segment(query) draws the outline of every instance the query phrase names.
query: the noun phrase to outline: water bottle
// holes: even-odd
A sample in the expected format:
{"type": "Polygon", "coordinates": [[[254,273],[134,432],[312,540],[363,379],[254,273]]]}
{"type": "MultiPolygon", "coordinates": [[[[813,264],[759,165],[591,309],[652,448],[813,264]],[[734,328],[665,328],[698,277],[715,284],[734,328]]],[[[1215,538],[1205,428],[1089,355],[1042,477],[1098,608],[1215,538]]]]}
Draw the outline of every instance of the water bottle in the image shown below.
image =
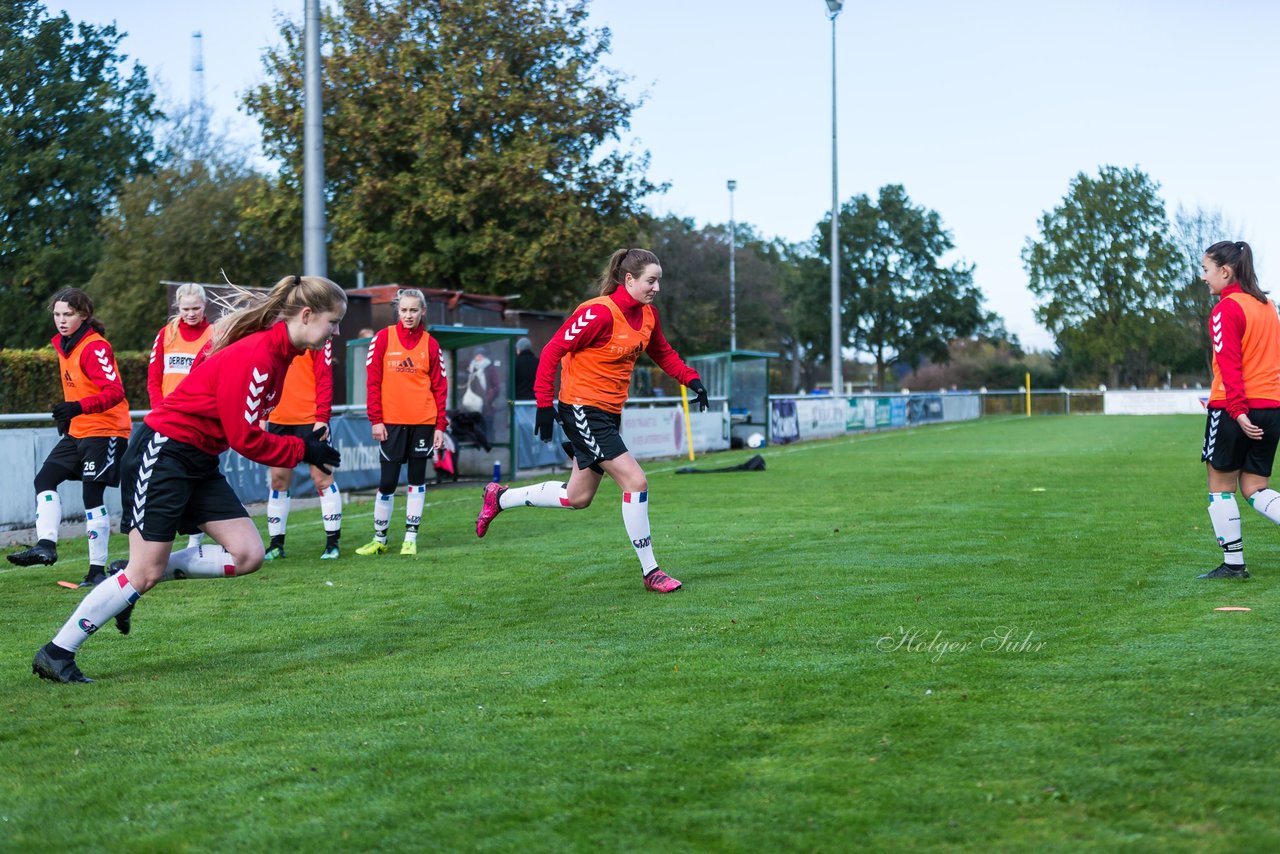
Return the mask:
{"type": "Polygon", "coordinates": [[[493,475],[492,479],[494,483],[499,483],[501,479],[501,465],[500,461],[494,461],[493,466],[493,475]]]}

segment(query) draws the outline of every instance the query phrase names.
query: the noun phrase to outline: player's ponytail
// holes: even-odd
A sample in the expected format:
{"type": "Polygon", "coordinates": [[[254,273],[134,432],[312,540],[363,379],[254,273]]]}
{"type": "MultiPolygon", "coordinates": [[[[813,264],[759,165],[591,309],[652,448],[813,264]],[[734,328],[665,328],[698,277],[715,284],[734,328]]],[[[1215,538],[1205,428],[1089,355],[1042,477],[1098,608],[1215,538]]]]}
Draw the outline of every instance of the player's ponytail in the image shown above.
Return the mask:
{"type": "Polygon", "coordinates": [[[1207,248],[1204,254],[1220,267],[1229,267],[1233,273],[1232,277],[1244,292],[1261,302],[1266,303],[1268,299],[1261,289],[1254,264],[1251,247],[1245,241],[1220,241],[1207,248]]]}
{"type": "Polygon", "coordinates": [[[291,319],[307,307],[316,312],[345,309],[347,302],[346,294],[340,286],[325,277],[291,275],[280,279],[265,295],[232,284],[234,295],[226,300],[219,300],[229,311],[214,324],[213,343],[209,352],[214,352],[250,334],[270,327],[278,321],[291,319]]]}
{"type": "Polygon", "coordinates": [[[644,249],[619,249],[612,254],[604,272],[599,281],[599,294],[602,296],[610,294],[625,282],[625,274],[631,274],[633,278],[639,279],[646,267],[652,264],[660,265],[660,261],[654,253],[644,249]]]}

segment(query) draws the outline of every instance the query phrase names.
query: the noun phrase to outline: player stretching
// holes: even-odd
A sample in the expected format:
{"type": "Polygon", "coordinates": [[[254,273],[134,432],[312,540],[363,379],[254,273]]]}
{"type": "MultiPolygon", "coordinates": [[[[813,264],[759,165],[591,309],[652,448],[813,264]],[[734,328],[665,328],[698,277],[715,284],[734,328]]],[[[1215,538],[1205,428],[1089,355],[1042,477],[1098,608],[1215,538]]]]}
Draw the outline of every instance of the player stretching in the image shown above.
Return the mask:
{"type": "Polygon", "coordinates": [[[600,281],[599,296],[580,305],[542,351],[534,391],[537,404],[536,431],[544,443],[551,440],[553,422],[557,417],[570,441],[564,445],[574,464],[568,483],[550,481],[519,489],[487,484],[476,526],[477,536],[483,537],[499,511],[521,506],[579,509],[590,506],[605,473],[622,489],[622,515],[627,534],[640,562],[646,589],[664,594],[679,589],[682,583],[661,570],[653,553],[648,512],[648,485],[644,472],[624,444],[619,430],[634,365],[641,352],[646,352],[662,370],[695,393],[700,410],[708,409],[707,393],[696,371],[688,367],[663,336],[654,302],[660,290],[661,266],[657,256],[644,249],[620,249],[613,254],[600,281]],[[562,365],[558,413],[552,405],[556,364],[562,365]]]}
{"type": "Polygon", "coordinates": [[[75,663],[76,651],[99,626],[126,609],[157,583],[175,579],[232,577],[255,572],[263,563],[264,549],[258,530],[220,470],[219,455],[230,447],[257,463],[291,468],[302,461],[325,467],[337,465],[341,456],[315,433],[306,439],[268,434],[259,426],[278,400],[289,362],[303,350],[320,350],[335,335],[346,308],[346,293],[327,278],[290,276],[278,282],[266,296],[257,298],[218,321],[209,357],[197,363],[188,378],[144,419],[144,425],[134,433],[123,459],[121,530],[129,535],[128,566],[91,590],[54,638],[35,653],[32,671],[45,679],[62,682],[89,682],[75,663]],[[201,529],[219,543],[171,551],[175,535],[201,529]]]}

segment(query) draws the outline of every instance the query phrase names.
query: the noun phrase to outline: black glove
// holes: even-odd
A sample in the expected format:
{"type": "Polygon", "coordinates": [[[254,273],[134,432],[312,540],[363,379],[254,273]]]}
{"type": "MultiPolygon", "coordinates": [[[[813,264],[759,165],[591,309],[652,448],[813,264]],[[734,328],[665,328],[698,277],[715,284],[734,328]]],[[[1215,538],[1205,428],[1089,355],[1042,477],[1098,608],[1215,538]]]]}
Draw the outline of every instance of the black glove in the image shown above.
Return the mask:
{"type": "Polygon", "coordinates": [[[687,388],[695,394],[698,406],[700,411],[706,411],[709,407],[708,392],[700,379],[695,378],[688,383],[687,388]]]}
{"type": "Polygon", "coordinates": [[[340,465],[341,459],[340,452],[323,440],[328,431],[322,429],[316,429],[308,438],[304,439],[305,449],[303,461],[318,468],[326,474],[332,474],[332,468],[340,465]]]}
{"type": "Polygon", "coordinates": [[[71,421],[56,421],[55,426],[59,435],[64,436],[69,432],[71,421]]]}
{"type": "Polygon", "coordinates": [[[535,435],[544,442],[551,442],[553,430],[553,425],[555,421],[555,412],[553,407],[548,406],[546,407],[538,407],[536,415],[535,435]]]}
{"type": "Polygon", "coordinates": [[[52,417],[57,422],[69,422],[75,417],[83,414],[83,405],[78,401],[70,401],[56,404],[52,410],[52,417]]]}

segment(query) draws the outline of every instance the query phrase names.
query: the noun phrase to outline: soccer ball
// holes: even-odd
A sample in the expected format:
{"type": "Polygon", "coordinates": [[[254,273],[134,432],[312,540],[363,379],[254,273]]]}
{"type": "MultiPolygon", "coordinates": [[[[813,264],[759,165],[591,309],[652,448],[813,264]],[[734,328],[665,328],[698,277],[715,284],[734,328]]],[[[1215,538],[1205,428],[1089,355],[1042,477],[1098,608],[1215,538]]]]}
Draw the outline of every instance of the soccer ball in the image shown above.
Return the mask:
{"type": "Polygon", "coordinates": [[[756,449],[763,447],[765,444],[765,436],[761,433],[757,432],[749,435],[746,440],[746,443],[749,448],[756,449]]]}

